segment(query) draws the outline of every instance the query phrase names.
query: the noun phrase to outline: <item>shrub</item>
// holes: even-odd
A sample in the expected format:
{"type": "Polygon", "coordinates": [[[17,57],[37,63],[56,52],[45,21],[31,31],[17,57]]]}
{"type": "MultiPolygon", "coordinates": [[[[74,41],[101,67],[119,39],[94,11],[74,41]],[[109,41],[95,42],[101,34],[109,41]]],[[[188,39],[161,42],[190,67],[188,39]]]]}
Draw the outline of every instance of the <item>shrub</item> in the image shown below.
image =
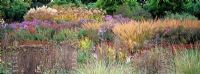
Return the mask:
{"type": "Polygon", "coordinates": [[[139,5],[132,7],[131,8],[128,4],[124,4],[122,5],[121,5],[117,8],[116,13],[117,14],[121,14],[125,16],[126,17],[132,18],[136,20],[148,19],[152,18],[151,13],[149,13],[149,12],[145,10],[141,7],[139,5]]]}
{"type": "Polygon", "coordinates": [[[25,20],[31,21],[35,19],[40,20],[50,20],[57,14],[57,10],[52,8],[46,7],[48,6],[42,6],[44,7],[39,7],[35,9],[36,8],[33,8],[28,11],[24,17],[25,20]]]}
{"type": "Polygon", "coordinates": [[[97,0],[96,2],[96,6],[102,9],[107,10],[105,11],[109,14],[113,14],[113,12],[115,12],[117,7],[119,7],[117,6],[123,4],[123,1],[107,0],[106,1],[104,0],[97,0]]]}
{"type": "Polygon", "coordinates": [[[0,13],[4,15],[2,16],[6,19],[12,20],[15,21],[21,21],[22,20],[24,15],[28,10],[28,9],[30,6],[31,5],[27,2],[22,0],[12,0],[14,1],[8,0],[1,0],[0,3],[0,13]]]}
{"type": "Polygon", "coordinates": [[[199,50],[188,49],[187,51],[183,51],[179,53],[176,54],[175,58],[175,62],[177,73],[184,74],[199,74],[200,72],[199,68],[200,70],[200,55],[198,54],[200,54],[199,50]]]}
{"type": "Polygon", "coordinates": [[[200,1],[198,0],[190,0],[186,1],[183,5],[183,9],[187,12],[198,17],[200,17],[200,8],[199,10],[200,5],[200,1]]]}
{"type": "Polygon", "coordinates": [[[31,8],[42,7],[44,5],[46,5],[38,1],[33,1],[31,4],[31,8]]]}
{"type": "Polygon", "coordinates": [[[56,5],[63,6],[67,6],[69,4],[74,4],[78,6],[82,5],[82,1],[80,0],[54,0],[47,5],[52,6],[56,5]]]}
{"type": "Polygon", "coordinates": [[[179,12],[183,11],[182,7],[183,9],[183,3],[185,3],[185,0],[184,1],[180,0],[147,0],[144,5],[144,9],[149,11],[150,12],[151,12],[154,17],[161,17],[165,15],[166,11],[176,13],[174,12],[179,12]]]}
{"type": "Polygon", "coordinates": [[[53,2],[50,2],[49,5],[62,5],[67,4],[72,0],[53,0],[53,2]]]}
{"type": "Polygon", "coordinates": [[[89,3],[85,6],[88,8],[97,8],[96,3],[89,3]]]}
{"type": "Polygon", "coordinates": [[[180,13],[182,14],[177,13],[173,14],[169,13],[165,16],[165,19],[170,19],[183,20],[188,20],[186,19],[191,20],[196,20],[199,19],[194,16],[188,13],[180,13]]]}

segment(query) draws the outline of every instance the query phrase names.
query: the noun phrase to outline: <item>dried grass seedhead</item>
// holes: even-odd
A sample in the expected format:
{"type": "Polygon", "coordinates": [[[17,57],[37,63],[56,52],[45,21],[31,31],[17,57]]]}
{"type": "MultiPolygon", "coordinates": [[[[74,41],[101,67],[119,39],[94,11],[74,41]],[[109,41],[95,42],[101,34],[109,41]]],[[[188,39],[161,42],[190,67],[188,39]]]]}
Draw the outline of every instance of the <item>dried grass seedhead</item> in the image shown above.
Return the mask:
{"type": "Polygon", "coordinates": [[[88,9],[81,7],[64,7],[66,8],[58,7],[54,7],[59,10],[58,15],[54,17],[55,20],[59,20],[72,21],[79,21],[85,19],[91,19],[102,20],[103,16],[104,16],[104,12],[102,10],[96,9],[88,9]]]}
{"type": "Polygon", "coordinates": [[[57,10],[46,6],[41,6],[43,7],[31,8],[24,17],[25,20],[29,20],[30,21],[35,19],[40,20],[49,20],[53,18],[57,13],[58,11],[57,10]]]}

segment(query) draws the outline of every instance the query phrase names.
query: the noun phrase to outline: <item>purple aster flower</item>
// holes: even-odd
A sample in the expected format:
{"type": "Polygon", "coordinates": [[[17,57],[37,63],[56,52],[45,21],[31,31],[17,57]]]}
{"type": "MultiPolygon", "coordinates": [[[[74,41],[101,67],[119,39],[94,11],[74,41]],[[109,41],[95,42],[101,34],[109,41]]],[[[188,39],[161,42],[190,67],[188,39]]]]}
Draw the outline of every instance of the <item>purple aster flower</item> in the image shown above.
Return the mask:
{"type": "Polygon", "coordinates": [[[106,15],[104,19],[107,21],[109,21],[113,19],[114,18],[110,15],[106,15]]]}
{"type": "Polygon", "coordinates": [[[124,17],[120,14],[116,15],[114,15],[113,18],[115,20],[118,22],[123,23],[129,22],[131,20],[128,18],[124,17]]]}
{"type": "Polygon", "coordinates": [[[12,29],[17,29],[17,28],[19,24],[20,23],[11,23],[13,24],[9,24],[9,27],[12,29]]]}
{"type": "Polygon", "coordinates": [[[42,26],[51,27],[53,23],[53,22],[46,20],[44,21],[42,21],[40,25],[42,26]]]}
{"type": "Polygon", "coordinates": [[[33,20],[33,22],[32,20],[30,24],[36,26],[40,25],[41,23],[41,21],[36,19],[33,20]]]}
{"type": "Polygon", "coordinates": [[[28,25],[23,25],[23,29],[28,29],[28,25]]]}

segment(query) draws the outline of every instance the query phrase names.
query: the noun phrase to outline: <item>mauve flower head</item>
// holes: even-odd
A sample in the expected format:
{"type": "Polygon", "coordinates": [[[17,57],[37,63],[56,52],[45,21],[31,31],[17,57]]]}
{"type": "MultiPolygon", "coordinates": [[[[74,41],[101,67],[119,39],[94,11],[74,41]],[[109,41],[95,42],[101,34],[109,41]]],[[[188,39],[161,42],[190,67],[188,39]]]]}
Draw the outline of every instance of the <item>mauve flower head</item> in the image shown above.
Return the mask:
{"type": "Polygon", "coordinates": [[[42,21],[35,19],[32,21],[24,21],[19,24],[19,27],[22,29],[28,29],[30,25],[32,28],[33,26],[36,27],[40,25],[42,21]]]}
{"type": "Polygon", "coordinates": [[[107,21],[109,21],[113,19],[114,18],[110,15],[107,15],[103,18],[107,21]]]}
{"type": "Polygon", "coordinates": [[[54,23],[48,20],[44,20],[46,21],[43,21],[43,24],[50,26],[52,26],[50,25],[54,23]]]}
{"type": "Polygon", "coordinates": [[[121,23],[126,23],[130,21],[130,19],[128,18],[122,16],[124,15],[119,14],[118,15],[114,15],[113,18],[115,20],[121,23]]]}
{"type": "Polygon", "coordinates": [[[31,21],[31,24],[35,26],[40,25],[42,21],[41,20],[33,19],[35,20],[31,21]]]}
{"type": "Polygon", "coordinates": [[[10,26],[9,27],[12,29],[17,29],[19,25],[19,23],[12,23],[8,25],[10,26]]]}
{"type": "Polygon", "coordinates": [[[27,29],[29,27],[27,26],[31,24],[31,22],[29,21],[23,21],[23,22],[19,24],[19,27],[22,29],[27,29]]]}

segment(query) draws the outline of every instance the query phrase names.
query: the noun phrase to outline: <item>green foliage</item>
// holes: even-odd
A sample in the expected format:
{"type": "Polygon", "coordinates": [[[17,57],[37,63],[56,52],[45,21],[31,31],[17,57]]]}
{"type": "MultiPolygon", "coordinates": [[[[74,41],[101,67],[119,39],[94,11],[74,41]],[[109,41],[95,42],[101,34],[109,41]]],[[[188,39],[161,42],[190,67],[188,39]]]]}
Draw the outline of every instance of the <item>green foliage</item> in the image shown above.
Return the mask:
{"type": "Polygon", "coordinates": [[[113,35],[112,33],[107,31],[105,34],[104,32],[103,39],[110,41],[112,41],[114,37],[114,33],[113,35]]]}
{"type": "Polygon", "coordinates": [[[0,62],[0,74],[10,74],[11,72],[10,73],[11,70],[4,67],[3,63],[0,62]]]}
{"type": "Polygon", "coordinates": [[[32,2],[31,4],[31,8],[34,8],[43,6],[44,4],[40,2],[32,2]]]}
{"type": "Polygon", "coordinates": [[[200,6],[200,0],[187,0],[183,5],[183,9],[187,12],[196,16],[200,17],[200,8],[199,10],[200,6]]]}
{"type": "Polygon", "coordinates": [[[127,17],[135,19],[135,20],[148,19],[152,18],[151,13],[150,13],[142,8],[142,7],[137,4],[134,4],[138,6],[135,6],[131,7],[131,6],[127,4],[122,4],[124,5],[120,5],[117,9],[115,14],[121,14],[127,17]]]}
{"type": "Polygon", "coordinates": [[[77,59],[77,63],[80,64],[81,64],[85,63],[91,59],[91,53],[88,51],[84,52],[82,51],[78,51],[77,59]]]}
{"type": "Polygon", "coordinates": [[[17,31],[15,35],[15,39],[20,40],[52,40],[55,33],[55,30],[51,29],[43,28],[38,27],[37,29],[36,27],[36,32],[34,33],[30,33],[29,31],[25,30],[21,30],[17,31]]]}
{"type": "Polygon", "coordinates": [[[79,49],[81,50],[78,50],[78,54],[77,61],[80,65],[81,64],[85,63],[91,59],[91,54],[92,56],[91,51],[93,44],[93,42],[87,38],[82,38],[79,42],[79,49]]]}
{"type": "Polygon", "coordinates": [[[108,14],[113,14],[113,12],[115,12],[117,7],[123,3],[123,1],[119,0],[120,1],[112,0],[97,0],[96,5],[98,7],[103,9],[107,11],[108,14]]]}
{"type": "Polygon", "coordinates": [[[80,49],[83,51],[89,51],[91,48],[93,44],[93,42],[87,38],[80,40],[80,49]]]}
{"type": "MultiPolygon", "coordinates": [[[[7,33],[9,37],[10,36],[12,35],[8,34],[14,30],[9,27],[5,25],[9,25],[7,24],[0,24],[1,28],[0,26],[0,40],[3,40],[5,36],[6,32],[7,33]]],[[[7,37],[7,39],[8,39],[8,38],[7,37]]]]}
{"type": "Polygon", "coordinates": [[[24,15],[28,10],[28,9],[30,6],[30,4],[29,3],[22,0],[1,0],[0,3],[0,11],[3,15],[3,17],[7,19],[14,20],[14,21],[17,20],[22,20],[24,15]]]}
{"type": "Polygon", "coordinates": [[[179,53],[175,56],[175,61],[176,69],[178,74],[199,74],[200,72],[199,68],[200,70],[200,54],[199,56],[200,52],[199,50],[188,49],[187,51],[183,51],[179,53]]]}
{"type": "Polygon", "coordinates": [[[95,30],[87,30],[81,29],[79,32],[78,36],[79,40],[81,38],[87,37],[95,43],[99,42],[98,32],[95,30]]]}
{"type": "Polygon", "coordinates": [[[74,5],[78,6],[82,5],[82,1],[80,0],[53,0],[53,2],[51,2],[47,5],[52,6],[57,5],[68,6],[68,4],[76,4],[74,5]]]}
{"type": "Polygon", "coordinates": [[[87,35],[87,31],[83,29],[82,28],[79,32],[78,37],[79,39],[85,37],[87,35]]]}
{"type": "MultiPolygon", "coordinates": [[[[7,63],[6,61],[6,63],[1,60],[3,59],[0,58],[0,74],[11,74],[11,63],[7,63]]],[[[4,52],[0,51],[0,56],[1,58],[2,57],[2,53],[4,52]]],[[[1,47],[0,50],[2,50],[1,47]]]]}
{"type": "Polygon", "coordinates": [[[80,68],[76,69],[74,73],[75,74],[137,74],[130,65],[115,63],[106,63],[103,61],[91,61],[93,62],[89,62],[86,64],[80,65],[80,68]]]}
{"type": "Polygon", "coordinates": [[[57,69],[59,68],[55,68],[51,69],[49,71],[49,69],[44,71],[42,74],[56,74],[54,73],[61,74],[70,74],[67,70],[63,69],[59,69],[61,68],[57,69]]]}
{"type": "Polygon", "coordinates": [[[178,13],[173,14],[171,13],[167,13],[167,16],[166,14],[165,19],[170,19],[183,20],[196,20],[199,19],[194,16],[188,13],[180,13],[182,14],[178,13]]]}
{"type": "Polygon", "coordinates": [[[185,0],[147,0],[145,4],[144,3],[144,8],[150,12],[151,12],[153,16],[161,16],[165,15],[165,13],[166,11],[171,12],[179,12],[183,10],[183,7],[182,9],[184,2],[185,4],[185,0]]]}
{"type": "Polygon", "coordinates": [[[57,41],[63,41],[67,40],[70,41],[68,40],[72,41],[79,38],[76,37],[78,37],[78,33],[70,30],[68,29],[62,29],[62,30],[53,36],[53,39],[57,41]]]}
{"type": "Polygon", "coordinates": [[[61,41],[74,41],[79,38],[77,38],[78,36],[78,32],[73,31],[68,29],[61,29],[60,31],[56,32],[56,30],[48,28],[37,27],[35,32],[33,33],[31,33],[27,30],[21,30],[17,31],[15,35],[15,39],[20,40],[48,40],[46,41],[52,40],[60,42],[61,41]]]}
{"type": "Polygon", "coordinates": [[[95,3],[89,3],[85,6],[90,9],[91,8],[97,8],[95,3]]]}
{"type": "Polygon", "coordinates": [[[54,1],[49,3],[49,5],[64,5],[69,3],[70,2],[72,1],[70,0],[54,0],[54,1]]]}

